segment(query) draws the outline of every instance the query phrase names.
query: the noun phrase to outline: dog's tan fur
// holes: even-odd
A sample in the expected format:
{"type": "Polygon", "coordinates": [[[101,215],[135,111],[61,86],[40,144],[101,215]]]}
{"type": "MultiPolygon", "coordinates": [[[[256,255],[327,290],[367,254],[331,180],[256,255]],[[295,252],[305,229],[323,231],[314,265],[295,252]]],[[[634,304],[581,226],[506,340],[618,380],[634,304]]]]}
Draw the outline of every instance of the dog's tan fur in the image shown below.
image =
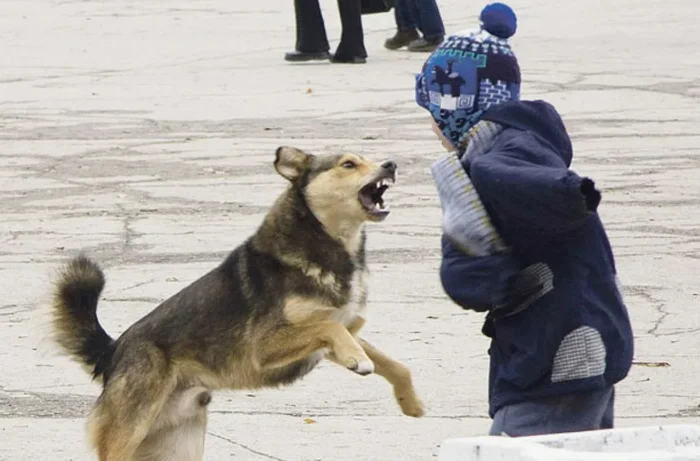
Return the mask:
{"type": "Polygon", "coordinates": [[[103,391],[89,416],[89,435],[101,461],[199,461],[202,457],[211,391],[222,389],[253,389],[291,384],[312,370],[324,357],[361,375],[376,373],[392,384],[397,402],[405,414],[419,418],[425,411],[414,390],[409,370],[357,336],[365,322],[368,272],[365,262],[365,222],[382,220],[385,214],[370,213],[357,198],[362,187],[395,174],[395,164],[379,164],[353,154],[315,156],[294,148],[278,148],[274,168],[291,183],[288,189],[278,198],[255,234],[233,251],[222,264],[170,298],[125,331],[116,341],[111,339],[96,320],[96,306],[105,282],[101,267],[81,255],[70,262],[58,278],[53,303],[54,327],[58,344],[103,383],[103,391]]]}

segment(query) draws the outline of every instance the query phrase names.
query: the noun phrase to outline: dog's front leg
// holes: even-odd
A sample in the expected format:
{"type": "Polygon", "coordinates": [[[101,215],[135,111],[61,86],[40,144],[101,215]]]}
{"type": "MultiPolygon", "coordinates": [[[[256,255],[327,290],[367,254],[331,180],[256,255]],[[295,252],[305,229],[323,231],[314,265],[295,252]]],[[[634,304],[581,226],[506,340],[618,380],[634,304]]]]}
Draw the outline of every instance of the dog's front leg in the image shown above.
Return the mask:
{"type": "Polygon", "coordinates": [[[404,365],[396,361],[364,340],[359,339],[361,346],[375,365],[375,373],[383,377],[393,386],[395,397],[404,414],[413,417],[422,417],[425,413],[423,404],[416,394],[412,381],[410,370],[404,365]]]}
{"type": "Polygon", "coordinates": [[[359,332],[365,324],[366,322],[364,318],[360,316],[357,317],[347,327],[347,328],[350,334],[355,337],[359,332]]]}
{"type": "Polygon", "coordinates": [[[329,320],[303,324],[292,324],[283,326],[271,335],[266,337],[257,351],[260,365],[263,370],[283,367],[307,358],[315,352],[324,349],[329,349],[336,362],[356,373],[362,375],[368,375],[374,371],[374,365],[363,348],[344,326],[337,322],[329,320]]]}

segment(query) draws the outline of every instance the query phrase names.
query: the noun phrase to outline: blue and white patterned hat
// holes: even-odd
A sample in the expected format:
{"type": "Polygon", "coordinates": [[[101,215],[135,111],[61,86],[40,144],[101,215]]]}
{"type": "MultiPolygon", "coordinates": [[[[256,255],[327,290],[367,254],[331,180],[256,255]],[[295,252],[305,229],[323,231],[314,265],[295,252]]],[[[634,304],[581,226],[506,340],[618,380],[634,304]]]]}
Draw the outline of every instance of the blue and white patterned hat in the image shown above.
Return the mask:
{"type": "Polygon", "coordinates": [[[517,26],[517,17],[508,5],[501,3],[490,3],[480,13],[481,29],[477,31],[460,33],[449,36],[428,58],[423,66],[422,72],[416,75],[416,103],[429,111],[448,140],[459,147],[461,139],[478,120],[482,113],[492,105],[511,100],[519,100],[521,78],[518,62],[508,42],[508,38],[515,34],[517,26]]]}

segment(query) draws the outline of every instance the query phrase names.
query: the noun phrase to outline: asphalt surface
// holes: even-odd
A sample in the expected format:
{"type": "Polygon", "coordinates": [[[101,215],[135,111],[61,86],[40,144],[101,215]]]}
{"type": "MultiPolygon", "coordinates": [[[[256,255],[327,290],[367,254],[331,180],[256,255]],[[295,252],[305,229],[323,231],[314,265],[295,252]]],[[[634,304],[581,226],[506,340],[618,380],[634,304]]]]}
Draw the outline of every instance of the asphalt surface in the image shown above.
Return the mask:
{"type": "MultiPolygon", "coordinates": [[[[369,61],[363,66],[329,64],[289,65],[281,58],[294,44],[292,1],[90,1],[4,0],[0,17],[0,197],[0,461],[97,459],[85,448],[84,419],[99,389],[76,364],[58,355],[48,336],[46,303],[52,271],[70,256],[83,249],[106,266],[108,281],[98,316],[114,336],[167,297],[205,272],[255,229],[267,207],[285,185],[272,168],[275,147],[286,143],[315,151],[353,151],[379,159],[391,158],[399,162],[399,183],[390,193],[393,215],[369,231],[370,261],[373,275],[367,338],[411,368],[419,392],[429,409],[420,421],[402,416],[386,383],[377,376],[363,378],[326,363],[300,383],[282,390],[214,395],[205,459],[370,461],[433,459],[443,438],[484,434],[490,425],[486,415],[487,339],[480,335],[481,314],[463,312],[444,298],[438,279],[440,210],[428,167],[442,150],[429,128],[427,114],[413,103],[413,78],[426,56],[383,50],[382,43],[394,30],[391,14],[364,18],[369,61]]],[[[575,143],[575,171],[593,177],[604,193],[601,213],[610,235],[636,334],[636,364],[617,392],[617,423],[621,426],[682,422],[700,424],[700,328],[698,275],[700,271],[700,158],[696,151],[700,135],[700,65],[693,36],[700,5],[691,0],[596,2],[512,1],[520,20],[513,42],[523,73],[523,98],[545,98],[559,108],[575,143]]],[[[439,1],[448,32],[474,27],[481,2],[439,1]]],[[[322,3],[333,46],[340,34],[336,6],[328,0],[322,3]]]]}

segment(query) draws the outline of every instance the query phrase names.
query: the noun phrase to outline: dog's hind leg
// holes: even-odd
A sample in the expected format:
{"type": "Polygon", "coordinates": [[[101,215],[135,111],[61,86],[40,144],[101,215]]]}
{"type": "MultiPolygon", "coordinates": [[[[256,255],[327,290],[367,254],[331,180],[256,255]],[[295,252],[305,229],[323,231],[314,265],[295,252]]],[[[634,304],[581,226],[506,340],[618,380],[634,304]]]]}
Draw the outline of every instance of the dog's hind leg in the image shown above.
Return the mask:
{"type": "Polygon", "coordinates": [[[108,381],[90,416],[88,426],[92,441],[97,450],[100,461],[133,461],[133,457],[139,446],[147,436],[176,386],[176,379],[167,360],[161,351],[154,347],[146,346],[125,352],[120,364],[108,381]]]}
{"type": "Polygon", "coordinates": [[[203,458],[206,432],[206,416],[202,418],[195,418],[182,422],[170,435],[166,440],[172,447],[169,455],[158,458],[149,459],[149,461],[202,461],[203,458]]]}
{"type": "Polygon", "coordinates": [[[203,456],[207,422],[207,407],[211,400],[211,393],[204,387],[192,387],[182,390],[178,390],[173,393],[159,415],[149,434],[139,447],[134,457],[134,461],[201,461],[203,456]]]}
{"type": "Polygon", "coordinates": [[[404,414],[414,417],[420,417],[424,415],[424,408],[423,404],[417,396],[413,385],[410,370],[404,365],[391,358],[381,351],[364,340],[359,339],[359,342],[367,354],[375,365],[375,373],[383,377],[393,386],[395,397],[404,414]]]}

